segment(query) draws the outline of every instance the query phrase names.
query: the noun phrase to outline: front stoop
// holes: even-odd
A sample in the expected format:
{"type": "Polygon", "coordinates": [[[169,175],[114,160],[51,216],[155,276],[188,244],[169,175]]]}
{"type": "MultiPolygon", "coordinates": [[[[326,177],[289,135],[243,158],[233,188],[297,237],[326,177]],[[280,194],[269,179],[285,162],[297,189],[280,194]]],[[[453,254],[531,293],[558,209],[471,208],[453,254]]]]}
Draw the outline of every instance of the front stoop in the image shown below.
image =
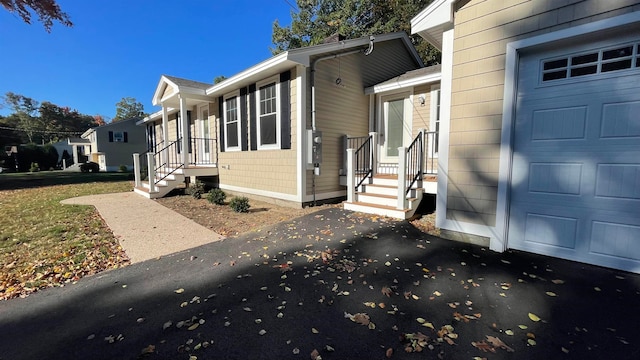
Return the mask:
{"type": "Polygon", "coordinates": [[[410,190],[407,196],[408,203],[408,207],[404,209],[397,209],[397,175],[375,175],[370,181],[370,183],[361,185],[361,191],[356,192],[354,202],[344,202],[344,209],[354,211],[391,217],[404,220],[412,217],[417,209],[422,199],[424,189],[415,187],[410,190]]]}
{"type": "MultiPolygon", "coordinates": [[[[185,176],[182,169],[178,169],[156,184],[155,191],[150,191],[150,186],[148,181],[142,181],[142,187],[134,187],[134,192],[139,194],[150,199],[154,199],[163,197],[171,191],[183,183],[185,179],[185,176]]],[[[158,172],[158,176],[162,177],[164,175],[158,172]]]]}

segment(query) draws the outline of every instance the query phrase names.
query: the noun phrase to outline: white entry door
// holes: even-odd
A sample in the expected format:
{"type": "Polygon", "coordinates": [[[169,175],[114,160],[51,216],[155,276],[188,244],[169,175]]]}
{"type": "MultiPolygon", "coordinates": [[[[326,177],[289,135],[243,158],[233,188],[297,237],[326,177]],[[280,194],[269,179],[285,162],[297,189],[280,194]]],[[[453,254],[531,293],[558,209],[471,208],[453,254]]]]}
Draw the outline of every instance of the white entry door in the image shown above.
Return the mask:
{"type": "Polygon", "coordinates": [[[409,94],[401,94],[393,96],[386,96],[382,97],[382,105],[383,105],[381,129],[383,129],[383,135],[379,151],[381,163],[397,164],[398,160],[398,147],[403,146],[408,146],[411,141],[411,108],[409,94]]]}

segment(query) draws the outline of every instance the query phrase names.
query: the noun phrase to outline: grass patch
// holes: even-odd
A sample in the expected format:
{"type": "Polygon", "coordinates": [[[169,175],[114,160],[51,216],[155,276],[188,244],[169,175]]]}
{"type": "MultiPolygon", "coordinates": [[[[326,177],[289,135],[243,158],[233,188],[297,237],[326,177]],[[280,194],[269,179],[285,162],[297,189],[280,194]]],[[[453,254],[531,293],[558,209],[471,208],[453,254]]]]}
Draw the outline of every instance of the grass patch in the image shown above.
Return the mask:
{"type": "Polygon", "coordinates": [[[0,291],[0,299],[24,296],[40,288],[58,286],[106,269],[118,267],[127,262],[126,257],[110,230],[92,206],[73,206],[60,204],[61,200],[84,195],[130,191],[132,184],[128,181],[123,181],[122,173],[117,181],[109,174],[74,174],[77,178],[66,175],[56,180],[52,173],[28,178],[39,182],[38,186],[8,187],[7,182],[19,181],[23,174],[0,175],[0,183],[10,190],[0,190],[0,291]]]}

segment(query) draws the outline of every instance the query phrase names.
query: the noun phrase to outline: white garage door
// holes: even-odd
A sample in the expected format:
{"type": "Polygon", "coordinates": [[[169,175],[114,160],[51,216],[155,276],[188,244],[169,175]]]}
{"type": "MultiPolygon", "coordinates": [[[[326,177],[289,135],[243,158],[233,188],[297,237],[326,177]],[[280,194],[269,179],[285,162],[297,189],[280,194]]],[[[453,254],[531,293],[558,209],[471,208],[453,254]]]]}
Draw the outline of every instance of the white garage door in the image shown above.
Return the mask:
{"type": "Polygon", "coordinates": [[[514,153],[512,175],[508,246],[512,248],[640,273],[640,37],[608,39],[596,44],[522,56],[519,65],[518,93],[514,137],[514,153]]]}

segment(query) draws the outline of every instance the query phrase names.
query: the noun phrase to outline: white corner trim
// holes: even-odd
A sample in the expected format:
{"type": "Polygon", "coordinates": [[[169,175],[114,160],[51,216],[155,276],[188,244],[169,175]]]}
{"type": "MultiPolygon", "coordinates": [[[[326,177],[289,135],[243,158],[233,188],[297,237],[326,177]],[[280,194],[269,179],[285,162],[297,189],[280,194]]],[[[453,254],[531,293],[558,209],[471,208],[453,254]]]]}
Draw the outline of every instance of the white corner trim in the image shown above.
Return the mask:
{"type": "Polygon", "coordinates": [[[504,84],[501,139],[500,152],[499,179],[497,197],[495,241],[492,237],[492,250],[505,251],[508,244],[508,232],[511,174],[512,167],[513,143],[512,133],[515,116],[518,76],[519,52],[525,49],[562,40],[613,29],[619,27],[640,22],[640,11],[618,16],[524,39],[508,43],[506,47],[505,75],[504,84]]]}
{"type": "Polygon", "coordinates": [[[441,78],[441,108],[438,168],[436,208],[436,226],[443,229],[448,229],[458,231],[462,231],[457,222],[451,220],[447,220],[447,202],[448,180],[448,167],[449,153],[451,110],[452,94],[451,92],[452,86],[453,44],[454,32],[453,27],[443,33],[443,40],[441,78]]]}
{"type": "Polygon", "coordinates": [[[296,67],[296,124],[296,132],[297,182],[297,201],[303,202],[306,190],[306,133],[306,112],[307,106],[306,102],[307,84],[307,76],[306,67],[300,65],[296,67]]]}

